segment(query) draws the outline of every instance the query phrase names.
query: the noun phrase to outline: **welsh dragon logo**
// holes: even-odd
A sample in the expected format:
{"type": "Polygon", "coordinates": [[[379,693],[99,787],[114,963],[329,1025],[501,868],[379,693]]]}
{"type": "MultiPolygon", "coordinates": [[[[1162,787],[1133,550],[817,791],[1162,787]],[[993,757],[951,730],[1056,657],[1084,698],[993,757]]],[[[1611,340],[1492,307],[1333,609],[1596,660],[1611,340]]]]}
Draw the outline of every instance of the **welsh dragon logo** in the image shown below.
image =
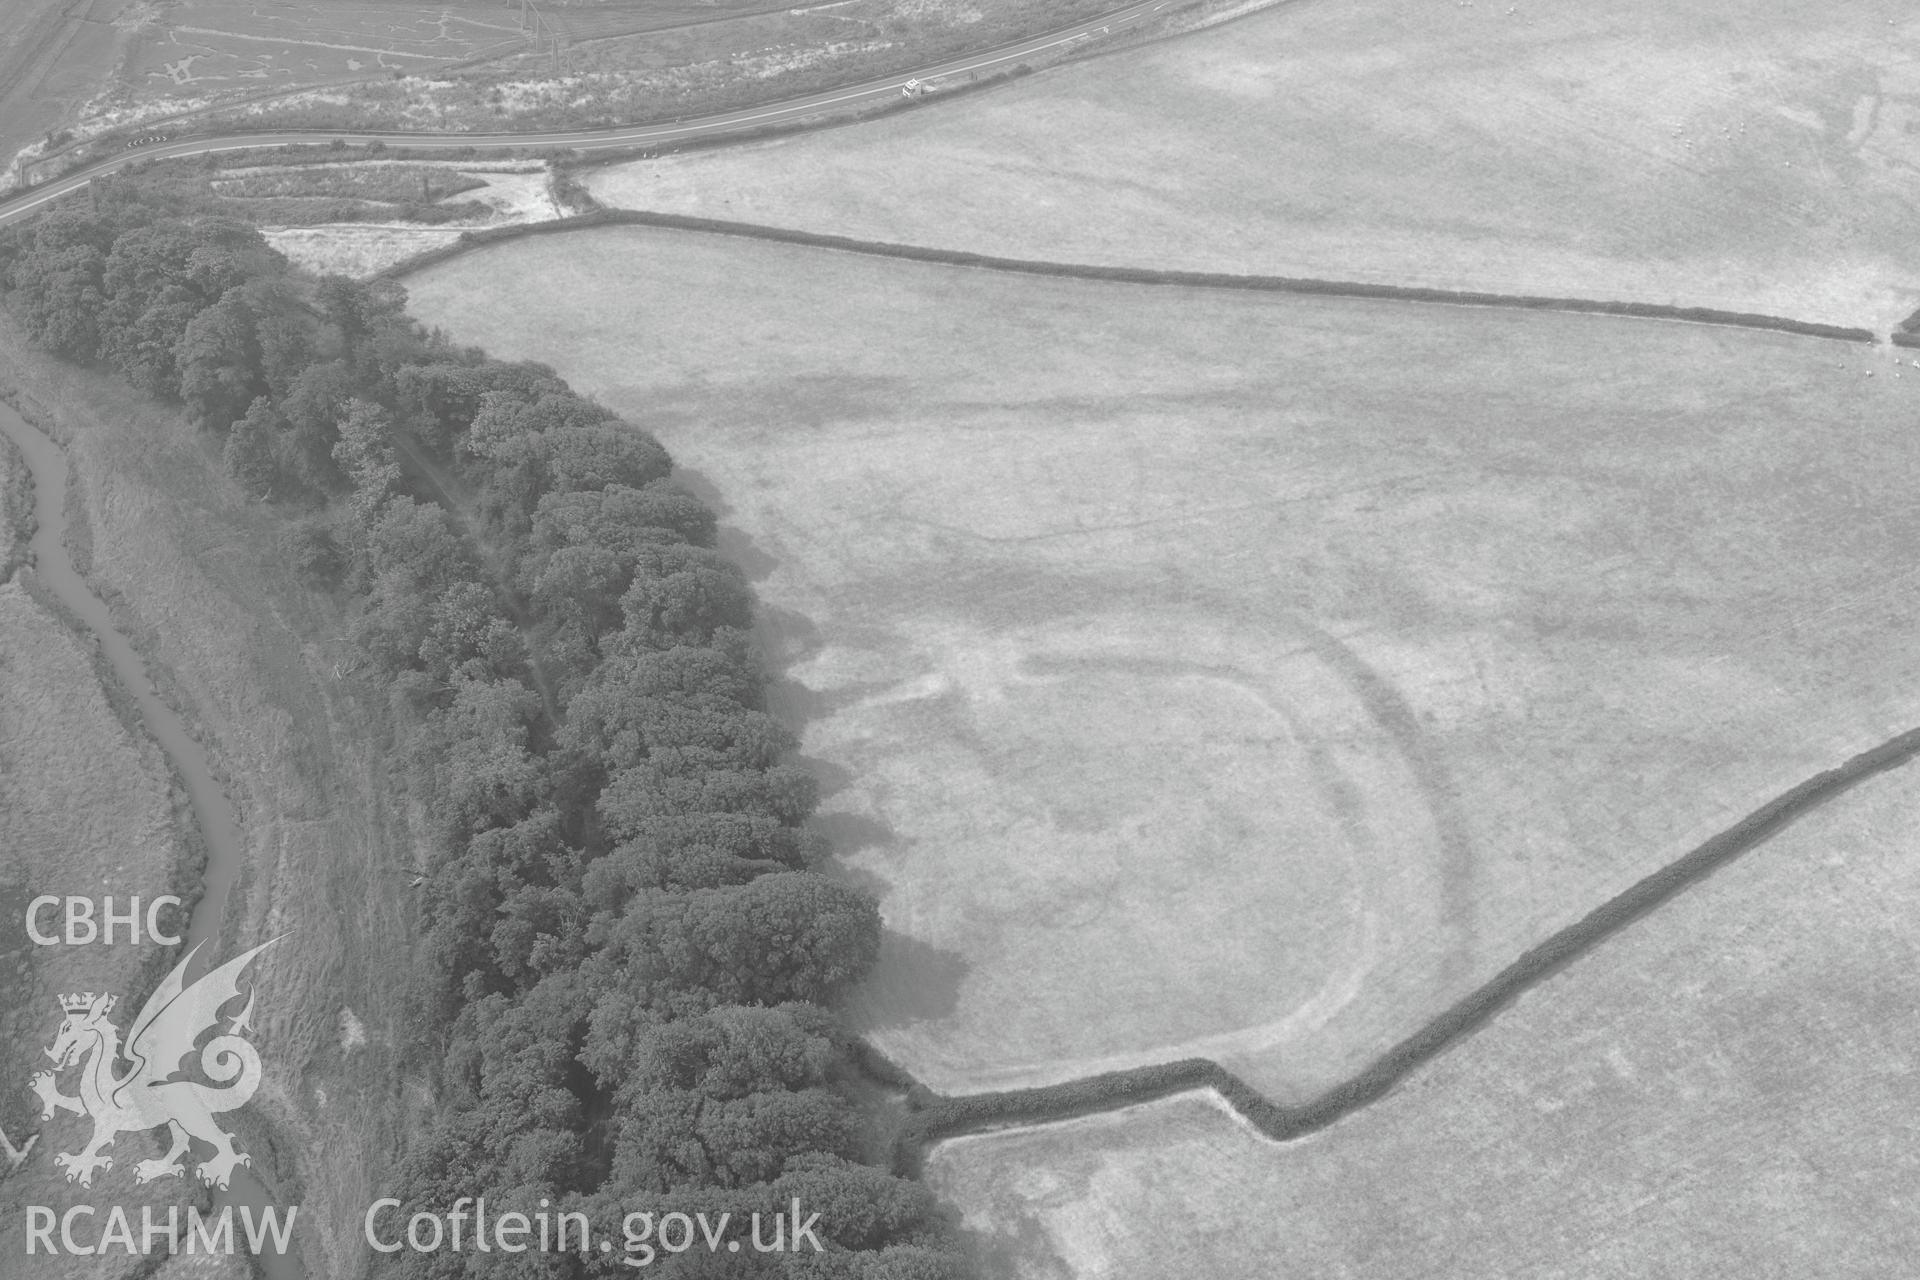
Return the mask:
{"type": "Polygon", "coordinates": [[[226,1030],[199,1044],[206,1032],[217,1031],[222,1007],[242,993],[237,983],[245,968],[276,939],[236,957],[188,986],[183,978],[199,947],[189,952],[150,996],[129,1029],[123,1050],[121,1032],[108,1018],[117,1002],[111,995],[77,994],[60,997],[65,1018],[47,1056],[57,1064],[54,1070],[35,1073],[30,1085],[41,1100],[43,1121],[63,1110],[93,1119],[93,1137],[81,1151],[54,1156],[69,1182],[90,1187],[96,1169],[112,1170],[112,1158],[102,1154],[118,1134],[168,1127],[172,1146],[162,1158],[139,1161],[134,1168],[137,1183],[183,1173],[192,1138],[214,1147],[215,1155],[198,1163],[198,1177],[208,1185],[226,1189],[235,1166],[252,1163],[213,1117],[245,1105],[256,1093],[264,1075],[257,1051],[241,1034],[250,1030],[255,998],[250,986],[243,1011],[228,1018],[226,1030]],[[56,1074],[79,1065],[81,1072],[77,1098],[60,1093],[56,1074]],[[197,1049],[199,1070],[211,1084],[187,1076],[181,1061],[197,1049]]]}

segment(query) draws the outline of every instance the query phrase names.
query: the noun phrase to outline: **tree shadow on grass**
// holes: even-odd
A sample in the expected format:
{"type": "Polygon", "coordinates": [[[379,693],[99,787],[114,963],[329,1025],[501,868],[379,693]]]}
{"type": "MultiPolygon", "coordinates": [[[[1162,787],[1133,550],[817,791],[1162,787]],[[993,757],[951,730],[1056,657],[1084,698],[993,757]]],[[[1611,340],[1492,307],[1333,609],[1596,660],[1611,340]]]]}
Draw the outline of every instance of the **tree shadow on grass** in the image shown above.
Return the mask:
{"type": "Polygon", "coordinates": [[[717,536],[716,549],[731,562],[739,567],[750,582],[759,583],[769,577],[778,563],[775,558],[757,549],[745,535],[731,525],[720,529],[717,536]]]}
{"type": "Polygon", "coordinates": [[[630,418],[669,440],[721,432],[734,447],[753,448],[757,439],[776,432],[785,437],[847,424],[898,422],[926,400],[927,389],[919,380],[905,375],[883,376],[838,369],[812,374],[785,371],[762,377],[709,379],[609,388],[603,402],[617,410],[630,405],[630,418]]]}
{"type": "Polygon", "coordinates": [[[1037,1215],[1023,1215],[1012,1223],[998,1222],[984,1229],[966,1225],[957,1207],[943,1202],[938,1211],[972,1265],[969,1274],[996,1277],[1020,1275],[1056,1276],[1072,1274],[1056,1251],[1043,1223],[1037,1215]]]}
{"type": "Polygon", "coordinates": [[[962,954],[930,944],[888,927],[882,933],[878,957],[854,1004],[854,1020],[859,1031],[866,1034],[949,1018],[958,1008],[960,993],[972,965],[962,954]]]}
{"type": "MultiPolygon", "coordinates": [[[[855,1018],[863,1032],[945,1018],[957,1009],[960,989],[971,966],[963,956],[888,928],[883,931],[877,960],[855,1001],[855,1018]]],[[[876,693],[881,686],[858,685],[828,694],[812,690],[788,673],[819,652],[823,642],[816,622],[801,613],[760,603],[755,608],[754,637],[766,675],[764,709],[800,738],[808,724],[876,693]]],[[[902,838],[881,820],[862,814],[829,811],[810,818],[809,829],[825,839],[832,856],[829,873],[883,901],[890,887],[882,876],[847,862],[849,854],[898,848],[902,838]]],[[[717,539],[722,552],[758,582],[772,573],[779,561],[756,547],[749,534],[735,526],[722,525],[717,539]]],[[[822,800],[834,796],[856,781],[853,772],[835,761],[801,755],[792,760],[816,779],[822,800]]],[[[697,473],[676,470],[677,480],[724,519],[729,510],[716,488],[697,473]]]]}
{"type": "MultiPolygon", "coordinates": [[[[736,526],[722,523],[717,531],[715,548],[728,560],[739,568],[751,583],[763,582],[779,564],[777,558],[760,549],[749,535],[736,526]]],[[[672,476],[672,483],[702,502],[722,521],[734,513],[718,487],[703,474],[690,468],[676,466],[672,476]]]]}
{"type": "MultiPolygon", "coordinates": [[[[869,849],[894,847],[900,839],[887,824],[869,816],[854,813],[834,812],[815,816],[809,825],[829,841],[835,854],[842,857],[869,849]]],[[[837,766],[827,765],[850,780],[851,773],[837,766]]],[[[813,762],[802,762],[812,772],[813,762]]]]}

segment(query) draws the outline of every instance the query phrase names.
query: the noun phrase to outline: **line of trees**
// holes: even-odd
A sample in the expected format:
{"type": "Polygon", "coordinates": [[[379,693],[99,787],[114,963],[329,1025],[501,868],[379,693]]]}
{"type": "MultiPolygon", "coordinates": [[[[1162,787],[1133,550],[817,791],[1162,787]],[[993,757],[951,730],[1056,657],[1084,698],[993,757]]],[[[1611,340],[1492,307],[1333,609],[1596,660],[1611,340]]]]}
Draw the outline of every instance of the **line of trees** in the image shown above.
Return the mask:
{"type": "MultiPolygon", "coordinates": [[[[220,444],[233,479],[286,510],[302,571],[351,597],[357,640],[388,683],[436,829],[415,978],[421,1038],[439,1082],[438,1122],[404,1153],[399,1195],[430,1212],[482,1193],[499,1209],[584,1211],[608,1240],[633,1211],[728,1214],[739,1252],[696,1250],[657,1261],[664,1275],[947,1280],[965,1272],[955,1240],[924,1189],[862,1159],[875,1142],[852,1092],[851,1040],[828,1006],[874,962],[881,926],[872,900],[817,869],[825,848],[804,826],[817,801],[813,779],[790,763],[793,736],[763,710],[748,583],[714,548],[714,514],[675,484],[662,446],[539,366],[498,362],[425,332],[406,315],[400,289],[298,275],[247,226],[167,209],[121,182],[86,207],[64,208],[0,239],[0,285],[35,342],[70,359],[105,365],[147,392],[177,400],[220,444]],[[767,1219],[799,1198],[828,1251],[763,1255],[746,1244],[751,1214],[767,1219]]],[[[626,1274],[614,1255],[403,1253],[384,1264],[401,1277],[560,1277],[626,1274]]]]}

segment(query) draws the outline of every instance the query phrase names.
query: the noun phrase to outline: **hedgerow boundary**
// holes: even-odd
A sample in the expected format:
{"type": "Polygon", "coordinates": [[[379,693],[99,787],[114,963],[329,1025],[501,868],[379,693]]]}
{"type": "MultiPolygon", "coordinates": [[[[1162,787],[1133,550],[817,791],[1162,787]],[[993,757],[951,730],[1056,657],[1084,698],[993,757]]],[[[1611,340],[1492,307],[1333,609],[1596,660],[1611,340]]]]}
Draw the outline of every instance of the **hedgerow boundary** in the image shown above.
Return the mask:
{"type": "Polygon", "coordinates": [[[1142,285],[1303,295],[1411,303],[1602,315],[1768,331],[1832,340],[1871,344],[1876,336],[1869,330],[1753,313],[1651,303],[1442,289],[1315,278],[1221,273],[1032,260],[867,240],[760,225],[643,211],[604,209],[551,221],[463,232],[457,241],[419,254],[376,274],[374,278],[396,280],[472,251],[528,236],[549,235],[610,226],[637,226],[731,236],[906,261],[1015,274],[1142,285]]]}
{"type": "Polygon", "coordinates": [[[1214,1089],[1236,1113],[1269,1139],[1284,1143],[1322,1130],[1386,1096],[1401,1081],[1486,1024],[1514,1001],[1807,814],[1869,778],[1908,763],[1920,752],[1920,728],[1868,749],[1836,767],[1812,776],[1543,940],[1355,1076],[1301,1107],[1276,1104],[1212,1059],[1193,1058],[1093,1076],[1049,1086],[954,1097],[935,1094],[868,1045],[864,1053],[870,1072],[887,1084],[906,1084],[908,1116],[896,1134],[893,1152],[895,1172],[918,1177],[932,1148],[954,1137],[1057,1122],[1118,1110],[1201,1089],[1214,1089]]]}

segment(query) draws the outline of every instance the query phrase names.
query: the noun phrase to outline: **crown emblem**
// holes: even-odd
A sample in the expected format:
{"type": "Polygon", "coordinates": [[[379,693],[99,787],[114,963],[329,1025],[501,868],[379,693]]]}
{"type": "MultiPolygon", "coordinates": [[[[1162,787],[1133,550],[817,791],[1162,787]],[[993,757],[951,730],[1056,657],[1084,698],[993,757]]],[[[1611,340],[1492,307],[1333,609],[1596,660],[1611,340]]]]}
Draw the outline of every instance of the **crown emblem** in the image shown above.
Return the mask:
{"type": "Polygon", "coordinates": [[[164,1156],[135,1162],[132,1171],[137,1184],[168,1176],[181,1177],[200,1150],[210,1147],[215,1154],[198,1162],[197,1179],[210,1188],[226,1189],[236,1168],[253,1162],[214,1117],[246,1105],[264,1080],[258,1051],[242,1032],[252,1030],[253,995],[240,981],[257,956],[278,938],[239,955],[189,983],[186,975],[201,947],[191,949],[149,994],[125,1034],[107,1018],[117,1001],[111,994],[90,992],[56,995],[67,1016],[44,1053],[53,1067],[34,1074],[29,1085],[40,1101],[43,1122],[65,1111],[92,1121],[92,1136],[83,1148],[54,1156],[67,1181],[88,1188],[99,1170],[113,1168],[113,1158],[104,1153],[118,1135],[166,1128],[173,1142],[164,1156]],[[184,1059],[196,1055],[200,1080],[174,1078],[184,1059]],[[220,1009],[246,994],[247,1010],[229,1020],[220,1018],[220,1009]],[[66,1072],[78,1073],[78,1096],[61,1092],[59,1077],[66,1072]]]}

